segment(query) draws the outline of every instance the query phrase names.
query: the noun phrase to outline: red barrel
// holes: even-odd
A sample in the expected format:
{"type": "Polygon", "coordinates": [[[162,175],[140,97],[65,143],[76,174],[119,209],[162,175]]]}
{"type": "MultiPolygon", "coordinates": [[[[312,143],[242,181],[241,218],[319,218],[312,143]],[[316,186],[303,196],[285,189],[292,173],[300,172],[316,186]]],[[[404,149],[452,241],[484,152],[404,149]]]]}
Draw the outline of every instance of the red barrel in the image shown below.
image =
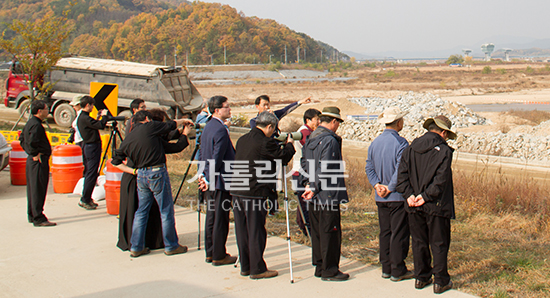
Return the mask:
{"type": "Polygon", "coordinates": [[[81,148],[76,145],[59,145],[54,148],[52,154],[52,163],[51,170],[52,174],[53,188],[55,193],[72,193],[80,178],[82,178],[84,168],[81,148]]]}
{"type": "Polygon", "coordinates": [[[105,190],[105,198],[107,210],[107,213],[111,215],[119,215],[120,193],[120,185],[123,172],[111,164],[111,159],[108,159],[106,166],[106,181],[104,186],[105,190]]]}
{"type": "Polygon", "coordinates": [[[9,154],[9,163],[11,182],[12,185],[26,185],[26,164],[27,154],[20,145],[20,141],[13,141],[11,144],[12,149],[9,154]]]}

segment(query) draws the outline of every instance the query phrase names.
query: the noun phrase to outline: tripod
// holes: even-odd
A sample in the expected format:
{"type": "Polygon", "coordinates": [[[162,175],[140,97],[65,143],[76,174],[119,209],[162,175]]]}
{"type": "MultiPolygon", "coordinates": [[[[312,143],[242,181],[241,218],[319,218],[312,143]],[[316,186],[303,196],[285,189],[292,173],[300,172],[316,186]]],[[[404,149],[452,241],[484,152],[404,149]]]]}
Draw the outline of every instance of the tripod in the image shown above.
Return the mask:
{"type": "Polygon", "coordinates": [[[119,130],[118,129],[118,122],[113,120],[112,124],[112,128],[107,146],[105,150],[105,152],[102,158],[100,166],[98,170],[98,173],[100,173],[107,156],[108,151],[111,144],[112,142],[112,148],[111,146],[112,152],[112,156],[114,156],[117,145],[116,137],[118,137],[122,143],[123,139],[119,130]]]}
{"type": "MultiPolygon", "coordinates": [[[[195,147],[191,156],[189,163],[175,197],[174,200],[174,204],[175,204],[181,191],[183,185],[189,172],[191,166],[196,154],[200,148],[200,139],[198,136],[195,140],[195,147]]],[[[198,191],[197,202],[198,227],[198,250],[202,249],[201,248],[200,246],[201,240],[201,205],[204,201],[203,194],[199,187],[198,191]]]]}

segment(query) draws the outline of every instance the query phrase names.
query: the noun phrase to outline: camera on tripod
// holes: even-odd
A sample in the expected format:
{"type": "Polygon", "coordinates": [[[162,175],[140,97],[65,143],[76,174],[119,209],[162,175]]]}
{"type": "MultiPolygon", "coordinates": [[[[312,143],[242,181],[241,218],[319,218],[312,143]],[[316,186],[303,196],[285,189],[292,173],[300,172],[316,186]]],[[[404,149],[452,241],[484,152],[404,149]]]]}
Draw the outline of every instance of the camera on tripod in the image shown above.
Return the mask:
{"type": "Polygon", "coordinates": [[[289,135],[291,135],[291,137],[294,141],[298,141],[302,139],[302,137],[303,137],[301,132],[293,132],[289,133],[285,132],[281,132],[275,139],[280,142],[282,142],[286,141],[289,135]]]}

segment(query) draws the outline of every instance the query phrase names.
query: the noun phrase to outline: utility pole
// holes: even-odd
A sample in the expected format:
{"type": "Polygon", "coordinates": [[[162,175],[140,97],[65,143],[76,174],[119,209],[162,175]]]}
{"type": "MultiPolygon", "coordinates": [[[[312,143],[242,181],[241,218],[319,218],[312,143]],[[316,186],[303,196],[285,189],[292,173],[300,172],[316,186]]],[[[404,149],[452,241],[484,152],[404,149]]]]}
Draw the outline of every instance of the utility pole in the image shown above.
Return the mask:
{"type": "Polygon", "coordinates": [[[213,55],[210,55],[211,59],[211,65],[215,65],[213,63],[213,55]]]}
{"type": "Polygon", "coordinates": [[[285,44],[285,64],[287,64],[287,47],[285,44]]]}
{"type": "Polygon", "coordinates": [[[321,49],[320,62],[321,63],[323,63],[323,52],[321,49]]]}
{"type": "Polygon", "coordinates": [[[226,47],[224,44],[224,64],[227,64],[226,47]]]}
{"type": "Polygon", "coordinates": [[[178,48],[174,47],[174,67],[178,66],[177,65],[177,49],[178,48]]]}
{"type": "Polygon", "coordinates": [[[300,48],[298,45],[297,50],[297,62],[299,65],[300,61],[300,55],[299,57],[300,52],[300,48]]]}

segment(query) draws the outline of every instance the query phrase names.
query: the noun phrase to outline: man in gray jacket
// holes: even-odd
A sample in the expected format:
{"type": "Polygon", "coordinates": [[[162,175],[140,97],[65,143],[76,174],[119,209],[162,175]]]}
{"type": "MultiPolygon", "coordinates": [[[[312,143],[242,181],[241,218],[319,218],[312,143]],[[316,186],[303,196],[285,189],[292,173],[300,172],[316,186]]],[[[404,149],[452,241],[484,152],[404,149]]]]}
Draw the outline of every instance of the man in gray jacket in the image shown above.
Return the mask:
{"type": "Polygon", "coordinates": [[[340,204],[349,202],[344,177],[345,167],[342,157],[342,139],[335,133],[343,120],[337,107],[326,107],[321,113],[319,127],[311,134],[302,150],[301,166],[304,171],[299,180],[301,185],[306,187],[302,198],[309,202],[312,249],[312,264],[316,266],[315,275],[325,281],[342,281],[349,279],[349,274],[344,273],[339,270],[339,263],[341,251],[341,235],[340,204]]]}

